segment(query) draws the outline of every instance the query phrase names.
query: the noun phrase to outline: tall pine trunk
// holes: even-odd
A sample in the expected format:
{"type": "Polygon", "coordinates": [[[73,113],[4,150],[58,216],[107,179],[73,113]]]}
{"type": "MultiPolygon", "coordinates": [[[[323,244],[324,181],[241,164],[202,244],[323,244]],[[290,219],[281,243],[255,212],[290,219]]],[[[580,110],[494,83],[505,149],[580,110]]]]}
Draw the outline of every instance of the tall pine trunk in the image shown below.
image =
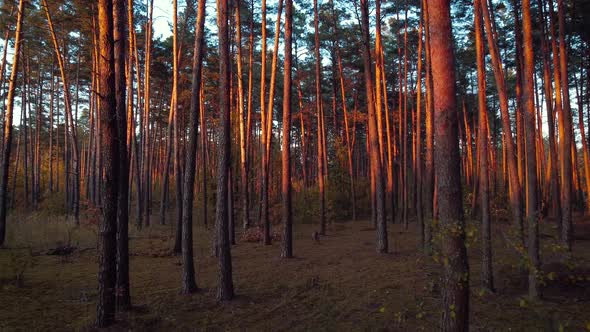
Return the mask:
{"type": "Polygon", "coordinates": [[[126,42],[127,38],[126,29],[126,15],[125,0],[115,0],[113,3],[113,15],[114,27],[113,31],[114,45],[114,59],[115,81],[116,105],[116,118],[118,150],[118,171],[117,236],[117,259],[116,298],[117,309],[124,311],[130,309],[131,304],[130,300],[129,271],[129,249],[128,226],[129,219],[128,208],[129,182],[129,168],[127,138],[127,106],[126,102],[127,80],[125,67],[126,53],[126,42]]]}
{"type": "Polygon", "coordinates": [[[282,146],[282,216],[284,229],[282,245],[281,257],[286,258],[293,258],[292,229],[291,180],[291,165],[290,156],[291,134],[291,103],[292,81],[292,30],[293,0],[286,0],[285,25],[284,73],[283,94],[283,111],[282,146]]]}
{"type": "Polygon", "coordinates": [[[370,46],[369,21],[369,5],[367,0],[361,0],[361,21],[362,43],[362,53],[364,73],[364,78],[366,86],[367,103],[368,111],[368,124],[370,147],[370,167],[372,171],[375,184],[375,192],[373,205],[375,217],[376,229],[376,251],[379,253],[387,253],[388,248],[387,225],[385,215],[385,204],[383,175],[381,157],[379,150],[379,141],[378,136],[375,103],[373,96],[373,86],[371,57],[370,46]]]}
{"type": "Polygon", "coordinates": [[[443,331],[467,331],[469,327],[469,273],[465,243],[465,226],[463,213],[460,171],[460,162],[458,138],[458,124],[456,106],[455,69],[453,49],[450,9],[450,0],[428,0],[428,7],[432,56],[432,70],[434,98],[434,115],[436,148],[434,152],[434,161],[435,165],[438,217],[442,239],[441,244],[441,254],[444,261],[442,279],[442,300],[443,310],[441,326],[443,331]]]}
{"type": "Polygon", "coordinates": [[[217,154],[217,175],[216,220],[216,242],[218,257],[218,282],[217,299],[221,301],[226,301],[231,300],[234,296],[234,289],[232,277],[232,270],[231,249],[229,235],[229,215],[231,212],[228,208],[228,175],[231,162],[230,117],[230,69],[229,34],[228,23],[230,15],[228,4],[228,0],[219,0],[217,8],[218,14],[218,20],[219,55],[220,59],[219,78],[219,107],[220,115],[217,154]]]}
{"type": "Polygon", "coordinates": [[[197,134],[198,130],[199,116],[201,105],[200,91],[202,79],[203,40],[204,32],[205,8],[206,0],[199,0],[197,10],[197,19],[195,28],[196,34],[195,39],[193,59],[190,113],[190,120],[188,128],[188,150],[186,156],[186,171],[184,179],[183,195],[182,232],[182,292],[186,294],[193,293],[197,288],[195,277],[193,250],[193,210],[196,162],[198,139],[197,134]]]}
{"type": "Polygon", "coordinates": [[[14,105],[20,54],[21,40],[21,35],[24,11],[24,0],[20,0],[19,3],[16,29],[15,36],[13,63],[9,84],[6,109],[4,121],[2,160],[2,167],[0,171],[0,248],[4,245],[6,234],[7,197],[7,192],[9,169],[12,140],[12,128],[14,105]]]}
{"type": "Polygon", "coordinates": [[[525,115],[527,164],[526,189],[526,195],[527,207],[526,212],[528,228],[528,240],[527,247],[528,251],[529,275],[529,297],[535,299],[540,296],[540,285],[537,279],[540,267],[538,223],[540,217],[537,184],[535,133],[534,76],[534,61],[530,4],[530,0],[523,0],[522,5],[523,27],[523,49],[524,53],[522,102],[525,115]]]}
{"type": "Polygon", "coordinates": [[[119,167],[119,148],[117,126],[117,105],[115,85],[115,66],[113,29],[114,25],[113,18],[113,0],[100,0],[98,5],[99,41],[100,54],[101,58],[99,69],[101,91],[100,96],[102,140],[103,163],[104,167],[102,193],[103,198],[102,213],[102,218],[100,222],[99,251],[99,272],[98,277],[99,285],[97,301],[97,318],[96,323],[97,327],[107,327],[113,323],[115,314],[117,242],[116,235],[117,226],[119,167]]]}

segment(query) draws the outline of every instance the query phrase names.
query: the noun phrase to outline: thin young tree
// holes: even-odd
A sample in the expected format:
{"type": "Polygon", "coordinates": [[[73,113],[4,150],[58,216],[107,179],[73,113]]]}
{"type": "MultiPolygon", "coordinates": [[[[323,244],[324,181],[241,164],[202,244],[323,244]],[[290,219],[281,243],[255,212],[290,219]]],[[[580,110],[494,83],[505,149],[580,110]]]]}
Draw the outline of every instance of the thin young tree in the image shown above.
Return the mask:
{"type": "Polygon", "coordinates": [[[282,159],[282,215],[284,230],[282,245],[281,257],[286,258],[293,258],[292,231],[292,214],[291,191],[291,167],[290,156],[291,134],[291,104],[292,82],[292,28],[293,6],[292,0],[286,0],[285,7],[285,30],[284,41],[285,45],[284,54],[284,72],[283,95],[282,159]]]}
{"type": "Polygon", "coordinates": [[[119,169],[119,146],[118,142],[115,79],[115,66],[113,29],[114,25],[113,16],[113,0],[100,0],[98,6],[99,40],[98,38],[101,60],[99,65],[100,85],[101,131],[103,160],[102,205],[102,217],[100,223],[99,250],[99,271],[98,278],[99,284],[97,304],[97,318],[96,323],[97,327],[107,327],[113,323],[115,312],[115,299],[117,246],[116,235],[117,225],[119,169]]]}
{"type": "Polygon", "coordinates": [[[534,59],[530,0],[522,0],[523,32],[523,48],[524,54],[522,99],[525,116],[526,139],[526,167],[527,171],[526,182],[526,196],[527,206],[526,213],[528,229],[528,241],[527,245],[528,253],[529,286],[528,293],[530,298],[535,299],[540,297],[540,285],[537,279],[538,272],[540,267],[538,223],[540,217],[537,184],[537,174],[535,136],[535,116],[534,93],[534,59]]]}
{"type": "Polygon", "coordinates": [[[428,5],[428,12],[429,16],[433,87],[434,95],[434,130],[436,146],[434,153],[434,161],[435,165],[438,217],[442,237],[441,244],[441,254],[444,259],[442,281],[442,302],[443,310],[441,326],[443,331],[469,331],[469,273],[465,240],[465,227],[462,202],[462,194],[460,174],[460,160],[458,138],[458,128],[455,79],[455,69],[450,9],[450,0],[429,0],[428,5]]]}
{"type": "Polygon", "coordinates": [[[182,291],[186,294],[194,292],[197,288],[195,277],[193,251],[193,235],[192,224],[195,181],[196,159],[198,140],[197,135],[201,104],[200,91],[202,80],[202,68],[205,10],[206,0],[198,0],[197,17],[195,29],[196,32],[194,46],[192,76],[191,101],[189,114],[190,120],[188,128],[188,146],[186,158],[186,171],[184,181],[183,205],[182,234],[182,260],[183,264],[182,281],[182,291]]]}
{"type": "Polygon", "coordinates": [[[424,220],[424,252],[430,255],[432,247],[432,227],[434,215],[434,184],[435,180],[434,173],[434,100],[432,76],[432,65],[430,41],[430,30],[428,8],[428,4],[427,0],[423,0],[422,4],[422,8],[424,19],[425,37],[425,88],[426,92],[425,109],[425,149],[425,166],[423,180],[423,198],[424,220]]]}
{"type": "Polygon", "coordinates": [[[551,67],[550,50],[548,38],[546,11],[544,7],[544,2],[538,0],[539,7],[541,10],[543,21],[541,25],[542,29],[542,36],[541,40],[543,64],[543,74],[545,107],[547,114],[547,120],[549,147],[549,156],[547,176],[549,177],[548,183],[550,187],[546,195],[547,201],[551,202],[550,210],[553,217],[557,217],[558,223],[561,224],[561,211],[560,204],[558,162],[557,155],[558,157],[555,129],[555,108],[553,104],[553,88],[551,76],[551,67]]]}
{"type": "MultiPolygon", "coordinates": [[[[80,195],[79,191],[80,183],[80,175],[79,154],[77,134],[74,123],[72,112],[71,100],[68,77],[66,73],[66,67],[64,63],[64,58],[58,42],[53,23],[47,3],[47,0],[43,0],[42,3],[47,19],[49,29],[60,71],[64,96],[65,112],[64,116],[66,125],[65,124],[64,129],[68,134],[63,136],[68,138],[70,141],[72,151],[72,166],[74,173],[73,193],[72,191],[73,199],[71,208],[73,209],[75,225],[79,225],[79,201],[80,195]]],[[[64,143],[64,151],[68,145],[64,143]]],[[[65,195],[68,197],[69,193],[65,195]]]]}
{"type": "Polygon", "coordinates": [[[127,82],[125,66],[126,54],[126,28],[127,24],[126,19],[126,15],[125,0],[115,0],[113,3],[113,14],[114,28],[113,32],[114,44],[114,60],[117,126],[117,140],[119,145],[118,182],[117,227],[117,258],[116,301],[117,309],[124,311],[129,309],[131,305],[130,299],[129,272],[129,252],[128,223],[129,219],[128,210],[129,180],[129,169],[127,139],[127,109],[126,98],[127,82]]]}
{"type": "Polygon", "coordinates": [[[369,22],[369,5],[368,0],[360,0],[361,14],[362,52],[364,74],[364,78],[367,98],[368,118],[368,124],[370,147],[370,166],[375,182],[375,192],[373,205],[375,210],[376,222],[377,229],[376,230],[376,249],[378,253],[387,253],[388,247],[387,227],[385,215],[385,197],[382,166],[377,129],[375,103],[373,95],[373,83],[370,45],[369,22]]]}
{"type": "Polygon", "coordinates": [[[482,1],[481,5],[485,26],[488,47],[491,59],[496,86],[498,93],[504,143],[506,147],[506,157],[508,166],[509,186],[509,194],[514,226],[516,227],[518,240],[520,245],[524,246],[524,233],[522,221],[522,210],[521,188],[519,180],[515,146],[513,139],[511,121],[508,104],[508,97],[505,77],[502,63],[498,46],[497,36],[494,29],[492,17],[488,8],[487,1],[482,1]]]}
{"type": "Polygon", "coordinates": [[[415,191],[416,196],[415,205],[418,224],[420,228],[421,245],[424,249],[425,241],[425,233],[424,216],[422,206],[422,172],[423,168],[422,153],[422,128],[422,73],[423,63],[422,59],[423,45],[423,26],[424,22],[423,15],[424,9],[421,1],[420,6],[421,10],[419,19],[418,36],[418,49],[416,97],[416,126],[415,131],[416,139],[415,156],[416,172],[415,177],[416,181],[415,186],[417,188],[415,191]]]}
{"type": "Polygon", "coordinates": [[[228,176],[231,159],[230,118],[230,67],[229,34],[228,23],[230,16],[228,5],[228,0],[219,0],[217,3],[219,33],[218,31],[219,47],[219,80],[219,111],[220,115],[217,154],[217,175],[216,220],[216,242],[218,257],[218,269],[219,267],[217,299],[221,301],[226,301],[231,300],[234,296],[234,289],[232,277],[232,271],[231,248],[229,240],[229,230],[228,224],[229,220],[228,199],[228,176]]]}
{"type": "Polygon", "coordinates": [[[320,212],[320,229],[319,233],[326,236],[325,198],[325,192],[324,163],[324,155],[322,140],[322,125],[323,117],[321,91],[321,65],[320,50],[319,25],[318,0],[314,0],[314,37],[315,77],[315,97],[317,118],[318,152],[317,160],[318,162],[318,176],[320,212]]]}
{"type": "Polygon", "coordinates": [[[266,0],[262,0],[261,9],[261,18],[262,22],[261,33],[261,61],[260,94],[261,136],[261,144],[262,148],[261,155],[261,177],[260,182],[262,187],[261,190],[261,210],[260,217],[263,228],[263,242],[266,246],[271,244],[269,212],[268,205],[268,174],[266,148],[267,131],[266,92],[266,87],[267,39],[266,35],[267,31],[266,26],[266,0]]]}
{"type": "Polygon", "coordinates": [[[477,70],[478,92],[478,120],[479,122],[477,139],[479,171],[479,191],[481,218],[482,256],[482,279],[483,287],[490,291],[494,290],[492,262],[491,231],[488,168],[488,143],[487,120],[486,83],[485,60],[485,50],[483,42],[483,33],[481,7],[481,0],[474,0],[474,16],[476,55],[477,70]]]}
{"type": "Polygon", "coordinates": [[[18,9],[15,36],[14,53],[8,91],[7,102],[5,112],[3,138],[2,161],[2,167],[0,171],[0,248],[4,245],[6,234],[7,196],[8,179],[12,139],[12,127],[14,107],[14,103],[18,73],[21,43],[21,34],[23,22],[25,0],[20,0],[18,9]]]}
{"type": "MultiPolygon", "coordinates": [[[[556,87],[556,90],[561,88],[563,99],[562,113],[559,114],[559,135],[560,149],[561,189],[561,207],[562,211],[561,240],[563,245],[567,251],[571,251],[572,243],[572,214],[571,210],[572,202],[572,155],[569,153],[572,142],[572,121],[570,101],[568,68],[567,64],[568,58],[566,47],[565,30],[565,17],[563,0],[557,0],[558,6],[559,68],[561,79],[561,87],[556,87]]],[[[551,4],[553,0],[548,0],[551,4]]]]}
{"type": "MultiPolygon", "coordinates": [[[[242,225],[244,229],[248,228],[250,223],[249,208],[248,167],[248,150],[247,143],[250,133],[244,114],[244,99],[243,76],[242,45],[242,36],[241,15],[240,11],[241,1],[237,0],[235,7],[236,38],[237,56],[237,72],[238,94],[238,106],[239,125],[240,147],[240,169],[242,192],[242,207],[243,211],[242,216],[242,225]]],[[[251,96],[249,94],[249,100],[251,100],[251,96]]],[[[250,109],[248,109],[248,118],[249,114],[250,109]]],[[[252,64],[250,62],[250,70],[252,64]]]]}

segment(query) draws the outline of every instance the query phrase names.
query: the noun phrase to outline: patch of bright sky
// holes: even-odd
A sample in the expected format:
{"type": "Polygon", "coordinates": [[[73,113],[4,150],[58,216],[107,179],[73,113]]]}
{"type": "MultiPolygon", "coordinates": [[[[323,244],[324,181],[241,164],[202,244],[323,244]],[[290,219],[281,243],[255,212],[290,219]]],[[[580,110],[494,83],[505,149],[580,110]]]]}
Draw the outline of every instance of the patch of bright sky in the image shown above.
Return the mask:
{"type": "MultiPolygon", "coordinates": [[[[153,24],[154,32],[154,37],[160,37],[164,39],[172,35],[173,8],[173,4],[172,0],[154,0],[153,24]]],[[[178,12],[183,12],[185,5],[184,1],[178,1],[178,12]]]]}

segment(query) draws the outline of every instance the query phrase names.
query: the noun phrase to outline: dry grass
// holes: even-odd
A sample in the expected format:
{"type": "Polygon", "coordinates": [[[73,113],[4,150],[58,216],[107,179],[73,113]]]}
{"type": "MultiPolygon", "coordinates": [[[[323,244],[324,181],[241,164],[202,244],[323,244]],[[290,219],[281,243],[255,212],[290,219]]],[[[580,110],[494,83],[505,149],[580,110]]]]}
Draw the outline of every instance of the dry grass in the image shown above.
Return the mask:
{"type": "MultiPolygon", "coordinates": [[[[296,224],[294,244],[296,259],[280,260],[278,243],[271,246],[242,242],[232,248],[237,299],[229,303],[216,303],[215,298],[217,264],[210,254],[209,231],[200,226],[195,228],[195,246],[198,293],[190,296],[179,295],[181,260],[170,254],[174,236],[170,226],[153,226],[140,232],[131,230],[131,276],[133,311],[119,316],[114,330],[270,330],[274,331],[299,330],[382,330],[437,331],[440,314],[440,296],[438,292],[438,263],[416,251],[419,239],[413,223],[407,232],[399,225],[390,226],[391,254],[377,255],[374,249],[375,235],[366,222],[331,224],[328,235],[317,244],[310,238],[315,226],[296,224]]],[[[0,249],[0,330],[92,330],[97,286],[96,233],[91,223],[75,229],[63,219],[44,220],[38,217],[10,218],[7,249],[0,249]],[[45,255],[45,250],[68,242],[82,249],[67,258],[45,255]],[[24,270],[21,285],[14,282],[15,270],[24,270]]],[[[561,254],[553,241],[554,231],[547,223],[542,229],[542,255],[548,272],[554,272],[547,280],[546,300],[529,304],[515,253],[502,235],[506,231],[504,225],[495,225],[494,247],[497,293],[489,294],[479,290],[480,263],[476,231],[473,235],[469,249],[471,273],[471,326],[474,331],[533,331],[586,330],[590,321],[590,272],[590,228],[588,222],[578,225],[574,255],[567,265],[555,263],[561,254]]]]}

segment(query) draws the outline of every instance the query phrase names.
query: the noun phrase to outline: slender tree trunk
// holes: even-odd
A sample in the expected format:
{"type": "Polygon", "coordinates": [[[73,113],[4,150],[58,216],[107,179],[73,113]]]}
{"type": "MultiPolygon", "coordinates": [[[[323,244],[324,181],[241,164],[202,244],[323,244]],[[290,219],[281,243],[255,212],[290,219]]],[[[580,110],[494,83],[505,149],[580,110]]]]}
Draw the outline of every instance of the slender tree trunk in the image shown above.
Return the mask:
{"type": "Polygon", "coordinates": [[[254,41],[254,21],[253,17],[254,13],[254,0],[250,0],[250,28],[249,43],[248,88],[248,92],[246,124],[246,133],[245,137],[246,143],[246,174],[245,178],[246,186],[244,189],[243,202],[247,208],[248,214],[243,216],[244,222],[248,221],[248,225],[244,225],[247,229],[251,224],[249,213],[250,209],[250,183],[249,179],[250,175],[249,169],[250,163],[251,141],[252,131],[253,84],[253,74],[254,76],[253,67],[254,41]]]}
{"type": "Polygon", "coordinates": [[[151,55],[153,12],[153,7],[154,1],[150,0],[149,5],[148,20],[146,26],[146,38],[144,74],[144,108],[143,112],[142,159],[142,189],[144,213],[144,218],[143,223],[146,227],[150,225],[151,204],[151,167],[149,150],[150,152],[150,117],[149,119],[151,100],[151,85],[150,81],[151,77],[151,55]]]}
{"type": "Polygon", "coordinates": [[[261,132],[261,143],[262,147],[261,152],[261,186],[261,212],[259,214],[263,228],[263,241],[264,245],[270,245],[271,243],[269,214],[268,189],[268,173],[266,149],[267,132],[267,126],[266,105],[266,59],[267,55],[266,36],[266,0],[262,0],[262,6],[261,10],[262,20],[262,29],[261,62],[260,95],[261,132]]]}
{"type": "Polygon", "coordinates": [[[28,75],[27,67],[24,59],[21,59],[22,67],[22,74],[23,78],[22,82],[21,101],[22,105],[21,109],[22,115],[21,117],[22,121],[21,129],[23,130],[23,170],[24,180],[25,202],[25,208],[29,207],[30,200],[29,181],[29,171],[28,136],[27,110],[27,106],[29,102],[27,91],[28,75]]]}
{"type": "Polygon", "coordinates": [[[291,184],[291,164],[290,157],[291,135],[291,104],[292,82],[292,30],[293,4],[293,0],[286,0],[285,25],[284,71],[283,94],[283,112],[282,151],[282,215],[284,230],[282,245],[281,257],[286,258],[293,258],[292,229],[291,184]]]}
{"type": "Polygon", "coordinates": [[[524,245],[524,233],[521,210],[522,209],[521,192],[518,176],[518,170],[512,133],[511,123],[508,106],[507,90],[499,52],[492,25],[490,15],[486,1],[482,1],[481,6],[484,19],[486,34],[492,62],[494,75],[500,103],[503,136],[506,147],[506,152],[508,165],[509,185],[510,189],[509,192],[514,226],[516,227],[518,240],[521,245],[524,245]]]}
{"type": "Polygon", "coordinates": [[[403,204],[402,209],[402,219],[405,229],[408,230],[408,214],[409,198],[408,193],[410,189],[409,180],[409,174],[408,157],[409,153],[408,148],[408,135],[409,131],[408,124],[408,43],[407,39],[408,33],[408,28],[407,24],[408,18],[408,7],[407,0],[405,0],[404,40],[404,56],[403,77],[403,136],[401,142],[403,144],[402,149],[403,187],[402,200],[403,204]]]}
{"type": "Polygon", "coordinates": [[[457,131],[458,125],[456,107],[455,84],[455,70],[450,11],[450,0],[431,0],[428,7],[432,56],[432,70],[434,97],[434,115],[436,148],[434,154],[436,167],[438,216],[442,235],[441,248],[441,253],[444,260],[442,280],[442,298],[443,312],[441,325],[442,331],[469,331],[469,272],[465,242],[465,225],[463,217],[460,171],[459,165],[460,161],[457,131]]]}
{"type": "Polygon", "coordinates": [[[422,5],[424,18],[425,34],[425,58],[426,62],[425,75],[426,102],[425,113],[425,129],[426,141],[425,166],[423,182],[424,183],[423,192],[423,205],[425,222],[424,235],[425,239],[424,244],[424,249],[425,253],[430,254],[432,249],[432,227],[434,220],[434,127],[434,100],[432,70],[432,64],[430,40],[430,23],[428,5],[427,0],[423,0],[422,5]]]}
{"type": "Polygon", "coordinates": [[[18,175],[18,171],[20,159],[20,144],[22,135],[22,131],[19,131],[19,134],[17,138],[16,150],[16,154],[14,171],[12,181],[11,202],[9,206],[12,208],[14,208],[16,204],[16,182],[18,175]]]}
{"type": "Polygon", "coordinates": [[[74,221],[77,226],[79,223],[79,205],[80,191],[79,193],[80,179],[79,152],[78,147],[77,134],[75,129],[71,106],[69,86],[65,70],[64,60],[62,56],[54,29],[53,24],[47,3],[47,0],[43,0],[43,5],[51,34],[53,44],[61,74],[62,84],[64,94],[65,108],[66,127],[70,127],[68,131],[72,150],[72,166],[74,175],[72,208],[74,213],[74,221]]]}
{"type": "Polygon", "coordinates": [[[318,153],[318,176],[320,212],[320,235],[326,235],[325,197],[324,159],[323,154],[322,131],[323,113],[322,108],[321,85],[321,65],[320,50],[319,25],[318,0],[314,0],[314,38],[315,46],[314,50],[315,62],[315,97],[317,117],[318,153]]]}
{"type": "Polygon", "coordinates": [[[117,139],[119,147],[118,155],[118,171],[117,236],[117,258],[116,299],[117,309],[123,311],[129,310],[131,305],[130,297],[129,274],[129,248],[128,225],[129,220],[128,207],[129,183],[129,168],[127,138],[127,106],[126,101],[127,79],[125,71],[126,47],[126,15],[125,0],[115,0],[113,3],[113,15],[114,27],[113,31],[114,45],[114,63],[115,77],[116,111],[117,139]]]}
{"type": "MultiPolygon", "coordinates": [[[[49,190],[51,194],[54,190],[53,185],[53,141],[54,113],[53,114],[54,106],[55,87],[54,84],[55,81],[54,76],[54,61],[52,60],[51,72],[50,95],[49,118],[49,148],[48,152],[49,166],[49,190]]],[[[89,113],[92,114],[91,110],[89,113]]],[[[92,127],[92,125],[89,126],[92,127]]],[[[88,179],[88,177],[85,178],[88,179]]]]}
{"type": "MultiPolygon", "coordinates": [[[[237,0],[235,7],[236,35],[237,55],[237,71],[238,93],[238,108],[239,124],[240,146],[240,169],[242,193],[242,207],[243,211],[242,216],[242,225],[245,230],[250,226],[249,206],[248,169],[248,155],[247,138],[250,134],[247,127],[248,125],[244,116],[244,100],[243,81],[242,50],[241,17],[240,13],[241,1],[237,0]]],[[[249,102],[251,99],[251,91],[249,88],[249,102]]],[[[249,114],[251,106],[249,103],[248,118],[251,116],[249,114]]],[[[251,74],[249,80],[249,86],[251,83],[251,74]]],[[[250,63],[250,74],[251,70],[252,63],[250,63]]],[[[251,30],[251,37],[253,33],[251,30]]]]}
{"type": "Polygon", "coordinates": [[[418,34],[418,52],[416,96],[416,125],[415,129],[416,137],[416,146],[415,150],[416,162],[416,171],[415,175],[416,179],[415,187],[416,196],[415,205],[417,217],[417,221],[420,228],[421,246],[424,249],[425,241],[425,234],[424,215],[422,207],[422,185],[423,187],[422,176],[423,165],[422,156],[422,149],[421,145],[422,137],[422,70],[423,64],[422,60],[423,44],[423,15],[424,9],[421,1],[420,6],[421,10],[420,12],[418,34]]]}
{"type": "MultiPolygon", "coordinates": [[[[177,7],[177,0],[174,0],[173,39],[173,86],[173,101],[174,99],[173,105],[174,123],[173,127],[174,131],[174,169],[175,179],[176,201],[176,236],[179,245],[181,241],[183,212],[183,186],[182,177],[183,175],[181,162],[180,129],[180,125],[178,107],[178,102],[179,90],[178,86],[179,64],[179,58],[180,56],[178,42],[178,30],[177,7]]],[[[181,252],[181,244],[180,246],[175,246],[175,249],[180,249],[174,252],[179,253],[181,252]]]]}
{"type": "Polygon", "coordinates": [[[544,90],[547,115],[549,147],[549,159],[548,173],[550,177],[550,193],[547,197],[547,201],[552,202],[551,210],[553,217],[557,218],[559,225],[561,221],[560,193],[558,168],[557,149],[557,144],[555,140],[555,109],[553,106],[553,90],[551,74],[550,53],[547,38],[546,24],[547,20],[543,3],[539,0],[540,7],[542,11],[543,20],[542,29],[542,35],[543,69],[544,90]]]}
{"type": "Polygon", "coordinates": [[[364,68],[364,76],[368,105],[368,123],[370,146],[370,162],[375,184],[375,192],[374,203],[376,227],[376,249],[378,253],[387,253],[388,248],[387,225],[385,215],[385,202],[383,182],[381,157],[379,153],[379,141],[377,135],[377,129],[375,105],[373,94],[370,45],[369,24],[369,5],[367,0],[361,0],[360,4],[361,8],[361,13],[362,53],[364,68]]]}
{"type": "Polygon", "coordinates": [[[199,110],[201,106],[200,92],[202,81],[203,40],[204,32],[205,8],[206,0],[199,0],[197,10],[197,20],[195,28],[196,33],[193,58],[191,98],[190,111],[190,122],[188,128],[188,150],[186,156],[186,173],[184,179],[183,209],[182,232],[182,260],[183,264],[182,281],[182,291],[186,294],[193,293],[197,288],[195,277],[193,250],[193,225],[192,227],[196,160],[198,139],[197,135],[199,119],[199,110]]]}
{"type": "Polygon", "coordinates": [[[2,167],[0,171],[0,248],[4,245],[6,234],[7,197],[7,190],[12,138],[12,133],[13,111],[17,80],[21,42],[21,33],[23,21],[24,9],[25,0],[20,0],[18,9],[14,48],[13,65],[11,73],[7,99],[7,103],[4,121],[2,160],[2,167]]]}
{"type": "Polygon", "coordinates": [[[226,301],[231,300],[234,296],[234,289],[232,277],[232,270],[231,249],[229,241],[228,222],[230,210],[228,212],[228,173],[230,165],[231,157],[230,124],[230,75],[229,38],[228,23],[230,15],[228,4],[228,0],[219,0],[217,9],[218,13],[220,70],[220,78],[219,103],[220,113],[218,154],[217,175],[216,230],[218,253],[218,262],[219,272],[218,277],[219,287],[217,293],[217,299],[221,301],[226,301]]]}
{"type": "Polygon", "coordinates": [[[590,211],[590,159],[588,147],[588,142],[586,138],[584,123],[583,109],[585,105],[582,97],[580,91],[584,92],[583,89],[582,79],[580,83],[580,88],[578,88],[577,78],[574,75],[577,101],[578,109],[578,117],[580,134],[582,143],[583,155],[584,170],[584,174],[586,185],[586,212],[590,211]]]}
{"type": "MultiPolygon", "coordinates": [[[[352,216],[353,221],[356,220],[356,204],[355,185],[353,169],[353,152],[351,144],[350,131],[348,117],[349,117],[346,103],[345,82],[344,78],[342,61],[338,37],[339,39],[340,36],[338,29],[338,24],[335,10],[333,0],[330,1],[334,22],[336,55],[338,68],[338,74],[342,104],[345,132],[345,136],[348,161],[348,168],[350,180],[350,193],[352,216]]],[[[389,137],[390,130],[388,120],[387,124],[387,132],[389,137]]],[[[389,188],[389,181],[388,183],[388,191],[390,193],[393,187],[389,188]]],[[[388,170],[393,169],[390,162],[388,170]]],[[[388,176],[388,182],[391,175],[389,171],[388,176]]],[[[301,99],[300,95],[300,104],[302,104],[301,99]]],[[[386,119],[389,120],[388,114],[386,119]]],[[[302,131],[303,129],[303,121],[302,123],[302,131]]],[[[390,151],[387,155],[391,155],[390,151]]],[[[304,166],[304,173],[305,171],[305,164],[304,166]]],[[[390,144],[388,144],[389,148],[390,144]]]]}
{"type": "Polygon", "coordinates": [[[486,83],[485,52],[483,37],[481,6],[481,0],[474,0],[474,16],[477,69],[478,91],[478,119],[479,123],[478,130],[478,153],[480,197],[482,250],[482,279],[483,287],[490,291],[494,291],[492,260],[491,226],[488,167],[488,141],[487,118],[486,83]]]}
{"type": "Polygon", "coordinates": [[[530,7],[530,0],[522,0],[524,56],[523,85],[522,103],[525,114],[527,161],[527,186],[526,190],[527,200],[528,247],[529,279],[529,297],[535,299],[540,297],[540,287],[537,277],[540,266],[539,250],[538,221],[540,217],[537,193],[537,175],[535,153],[535,121],[534,88],[533,76],[534,70],[534,61],[531,18],[530,7]]]}
{"type": "MultiPolygon", "coordinates": [[[[556,86],[556,90],[562,89],[563,103],[562,111],[559,115],[560,128],[559,133],[560,150],[561,188],[561,202],[562,216],[561,239],[562,243],[568,252],[571,252],[572,242],[572,218],[571,214],[572,170],[572,162],[571,155],[568,148],[572,143],[571,133],[572,131],[572,119],[570,106],[569,83],[568,70],[567,65],[568,57],[566,49],[565,30],[565,17],[563,0],[557,0],[558,4],[559,46],[559,65],[561,80],[561,86],[556,86]]],[[[552,7],[553,0],[549,0],[550,7],[552,7]]],[[[549,10],[553,13],[553,7],[549,10]]]]}
{"type": "MultiPolygon", "coordinates": [[[[199,111],[199,117],[201,140],[201,163],[203,172],[202,189],[203,213],[203,223],[207,228],[208,222],[208,198],[207,179],[208,175],[207,170],[208,160],[208,155],[207,151],[208,145],[208,133],[206,123],[206,111],[204,103],[204,82],[205,81],[201,80],[201,85],[199,91],[200,104],[199,111]]],[[[202,67],[201,72],[200,74],[202,78],[202,67]]]]}
{"type": "Polygon", "coordinates": [[[113,0],[100,0],[98,6],[99,26],[100,66],[101,106],[102,140],[104,159],[103,157],[104,166],[102,194],[103,195],[102,218],[100,224],[99,249],[99,284],[97,304],[97,327],[106,327],[114,323],[115,309],[115,290],[117,273],[116,269],[117,253],[117,240],[116,236],[118,207],[119,159],[119,148],[117,126],[117,105],[115,85],[115,66],[113,30],[113,0]]]}
{"type": "MultiPolygon", "coordinates": [[[[127,106],[127,119],[126,148],[129,166],[128,171],[129,184],[128,185],[128,214],[131,209],[133,177],[133,167],[138,163],[132,159],[137,158],[134,148],[136,146],[134,116],[133,110],[134,106],[133,102],[134,64],[134,16],[134,0],[127,0],[127,30],[128,34],[127,43],[127,106]]],[[[138,188],[137,193],[139,198],[139,190],[138,188]]]]}

